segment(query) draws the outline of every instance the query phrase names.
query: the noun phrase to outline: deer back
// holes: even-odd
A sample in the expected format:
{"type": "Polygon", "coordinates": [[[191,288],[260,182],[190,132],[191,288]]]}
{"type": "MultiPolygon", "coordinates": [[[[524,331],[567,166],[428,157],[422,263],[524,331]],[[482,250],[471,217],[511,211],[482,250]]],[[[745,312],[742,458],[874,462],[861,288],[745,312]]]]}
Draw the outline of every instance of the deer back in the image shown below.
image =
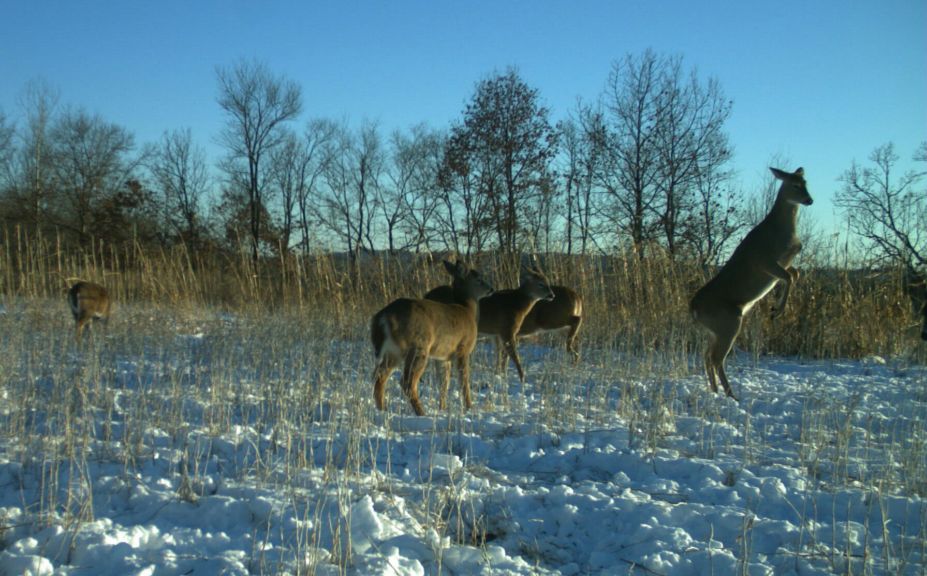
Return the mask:
{"type": "Polygon", "coordinates": [[[455,303],[453,288],[449,285],[440,285],[428,291],[423,297],[425,299],[440,302],[447,304],[455,303]]]}
{"type": "Polygon", "coordinates": [[[107,291],[103,286],[90,282],[81,281],[76,283],[69,289],[68,296],[69,305],[74,316],[75,320],[94,317],[105,318],[109,316],[111,303],[107,291]]]}
{"type": "Polygon", "coordinates": [[[565,286],[550,286],[554,296],[553,300],[547,301],[543,300],[536,302],[521,324],[519,334],[528,335],[541,331],[555,330],[569,326],[574,317],[582,317],[583,312],[582,299],[573,289],[565,286]]]}
{"type": "MultiPolygon", "coordinates": [[[[381,327],[397,347],[404,352],[415,348],[425,350],[430,357],[446,358],[461,351],[469,352],[475,344],[477,331],[474,319],[476,304],[446,304],[437,301],[400,298],[392,302],[375,315],[373,322],[374,334],[378,334],[376,328],[381,327]]],[[[385,334],[378,337],[385,339],[385,334]]]]}
{"type": "Polygon", "coordinates": [[[451,289],[452,303],[439,302],[427,299],[415,299],[401,298],[392,302],[375,314],[371,322],[371,331],[375,351],[379,355],[387,341],[398,348],[397,352],[402,355],[413,349],[424,350],[430,357],[447,358],[453,355],[469,355],[475,344],[477,333],[478,300],[483,296],[492,292],[492,287],[481,278],[480,274],[459,262],[455,264],[445,261],[444,265],[454,279],[451,289]]]}
{"type": "Polygon", "coordinates": [[[516,336],[525,318],[531,311],[536,303],[543,300],[554,300],[554,295],[545,277],[535,270],[524,270],[519,288],[499,291],[485,298],[480,301],[479,332],[487,334],[494,334],[506,338],[516,336]]]}

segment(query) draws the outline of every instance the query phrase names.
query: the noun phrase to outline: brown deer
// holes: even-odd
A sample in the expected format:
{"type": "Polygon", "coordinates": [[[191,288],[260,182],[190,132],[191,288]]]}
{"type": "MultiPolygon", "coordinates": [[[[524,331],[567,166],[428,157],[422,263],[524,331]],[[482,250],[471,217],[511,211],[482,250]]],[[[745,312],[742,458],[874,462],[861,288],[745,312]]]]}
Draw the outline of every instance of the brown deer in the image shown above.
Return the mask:
{"type": "Polygon", "coordinates": [[[789,266],[802,247],[796,232],[799,205],[811,205],[813,201],[807,190],[803,169],[799,168],[793,173],[771,168],[774,176],[782,182],[774,204],[767,216],[745,236],[728,261],[709,282],[696,292],[690,303],[690,310],[695,320],[709,330],[709,343],[705,356],[705,368],[711,390],[717,392],[716,376],[720,379],[726,394],[736,400],[724,369],[724,363],[741,328],[744,315],[781,280],[784,284],[784,290],[774,310],[774,316],[780,315],[786,306],[792,283],[800,277],[798,270],[789,266]]]}
{"type": "Polygon", "coordinates": [[[477,339],[478,299],[493,292],[491,286],[485,282],[479,273],[460,262],[455,264],[445,261],[444,266],[453,277],[452,288],[456,303],[446,303],[429,300],[401,298],[393,301],[374,315],[371,321],[371,338],[377,360],[377,366],[374,373],[374,396],[377,408],[381,410],[385,409],[385,385],[392,373],[403,361],[402,389],[418,416],[426,414],[418,396],[418,384],[429,358],[444,360],[446,366],[445,377],[440,396],[440,408],[445,409],[450,376],[449,363],[453,359],[457,365],[464,404],[468,411],[472,406],[470,387],[470,373],[469,360],[477,339]]]}
{"type": "MultiPolygon", "coordinates": [[[[517,348],[517,337],[526,317],[537,303],[554,299],[554,294],[545,277],[538,270],[526,269],[522,272],[519,288],[497,291],[479,300],[479,314],[478,329],[479,333],[496,336],[497,345],[497,370],[504,365],[506,354],[514,362],[521,381],[525,382],[525,374],[517,348]]],[[[447,286],[440,286],[426,293],[425,299],[443,302],[454,302],[454,296],[447,286]]]]}
{"type": "Polygon", "coordinates": [[[80,340],[85,327],[89,322],[99,320],[106,324],[110,314],[111,302],[107,291],[103,286],[91,282],[79,281],[72,285],[68,292],[68,301],[76,323],[75,339],[80,340]]]}
{"type": "Polygon", "coordinates": [[[566,349],[572,355],[574,365],[579,361],[579,354],[575,344],[578,332],[583,320],[583,300],[577,292],[569,287],[557,285],[550,286],[554,296],[553,300],[539,300],[524,318],[517,336],[529,336],[540,332],[553,331],[569,328],[566,341],[566,349]]]}

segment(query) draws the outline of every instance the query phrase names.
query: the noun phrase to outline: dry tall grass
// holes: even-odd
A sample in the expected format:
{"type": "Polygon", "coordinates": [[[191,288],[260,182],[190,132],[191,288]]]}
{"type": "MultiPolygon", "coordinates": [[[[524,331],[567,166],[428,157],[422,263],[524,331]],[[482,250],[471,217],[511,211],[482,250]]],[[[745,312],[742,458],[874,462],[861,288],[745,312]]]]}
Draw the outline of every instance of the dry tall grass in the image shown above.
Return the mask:
{"type": "MultiPolygon", "coordinates": [[[[60,238],[31,237],[19,229],[5,229],[0,236],[0,296],[62,299],[72,279],[79,278],[105,284],[117,303],[142,302],[171,307],[178,310],[217,307],[240,313],[280,313],[306,319],[323,318],[337,337],[365,337],[369,315],[395,297],[422,294],[433,286],[448,283],[439,258],[428,255],[364,255],[356,261],[339,254],[325,253],[269,257],[255,264],[244,249],[238,253],[192,252],[181,246],[168,250],[143,249],[140,245],[117,246],[96,244],[83,249],[63,244],[60,238]]],[[[629,253],[600,256],[544,255],[540,265],[554,282],[575,287],[584,297],[585,320],[580,335],[581,347],[645,356],[655,354],[685,366],[687,356],[700,351],[702,335],[689,319],[687,307],[691,294],[707,279],[703,272],[688,262],[675,262],[655,251],[643,261],[629,253]]],[[[917,321],[902,290],[900,273],[869,273],[865,271],[805,268],[783,317],[772,321],[767,300],[750,314],[736,345],[757,354],[777,354],[819,358],[901,354],[912,350],[922,358],[912,331],[917,321]]],[[[494,253],[476,256],[473,263],[490,276],[497,288],[517,285],[519,259],[494,253]]]]}
{"type": "MultiPolygon", "coordinates": [[[[373,485],[386,490],[391,484],[391,442],[417,434],[430,437],[430,460],[461,452],[459,443],[479,425],[456,411],[436,413],[434,429],[422,429],[417,421],[382,416],[372,408],[370,376],[374,363],[367,338],[370,315],[396,296],[417,295],[448,280],[438,258],[366,256],[359,263],[331,253],[265,259],[256,266],[244,250],[239,256],[185,250],[147,251],[138,246],[69,247],[55,238],[33,237],[10,230],[0,232],[0,391],[5,402],[0,413],[0,439],[30,488],[29,521],[36,526],[64,525],[71,534],[94,517],[93,466],[115,464],[130,473],[153,461],[169,462],[179,498],[188,502],[214,493],[225,478],[245,478],[293,495],[304,517],[293,557],[307,558],[312,550],[323,549],[347,570],[350,546],[340,540],[349,530],[350,497],[373,485]],[[73,341],[65,291],[75,276],[107,285],[116,305],[105,339],[79,347],[73,341]],[[225,470],[216,470],[214,447],[222,446],[225,470]]],[[[632,254],[573,257],[546,255],[539,264],[553,282],[575,287],[584,297],[585,320],[580,335],[582,369],[570,367],[557,334],[557,353],[531,359],[532,386],[509,394],[507,379],[490,377],[486,357],[476,363],[481,402],[502,405],[509,422],[528,423],[532,431],[576,432],[614,425],[615,413],[627,424],[628,448],[656,453],[680,420],[694,436],[691,454],[746,468],[764,453],[767,429],[750,421],[771,406],[765,399],[729,407],[698,384],[693,395],[662,381],[663,374],[699,372],[704,337],[688,318],[688,298],[706,278],[697,267],[655,254],[642,261],[632,254]],[[738,427],[742,441],[722,431],[738,427]]],[[[771,296],[751,313],[736,345],[753,353],[830,357],[903,354],[922,363],[926,352],[914,329],[916,320],[901,288],[900,275],[804,267],[783,317],[770,320],[771,296]]],[[[902,418],[883,423],[852,402],[811,386],[801,410],[799,460],[812,477],[826,477],[835,486],[866,481],[875,507],[889,488],[923,495],[925,450],[921,403],[902,407],[902,418]],[[850,455],[866,454],[861,471],[849,470],[850,455]]],[[[477,515],[462,523],[466,506],[482,497],[429,481],[422,497],[424,525],[461,542],[481,544],[485,529],[477,515]]],[[[520,263],[512,257],[483,255],[473,261],[499,288],[517,284],[520,263]]],[[[750,528],[745,523],[742,556],[748,559],[750,528]]],[[[925,542],[922,523],[914,528],[917,542],[925,542]]],[[[435,406],[436,387],[429,386],[427,403],[435,406]]],[[[319,560],[313,555],[304,572],[312,574],[319,560]]],[[[802,510],[803,527],[817,512],[802,510]]],[[[738,469],[728,471],[733,485],[738,469]]]]}

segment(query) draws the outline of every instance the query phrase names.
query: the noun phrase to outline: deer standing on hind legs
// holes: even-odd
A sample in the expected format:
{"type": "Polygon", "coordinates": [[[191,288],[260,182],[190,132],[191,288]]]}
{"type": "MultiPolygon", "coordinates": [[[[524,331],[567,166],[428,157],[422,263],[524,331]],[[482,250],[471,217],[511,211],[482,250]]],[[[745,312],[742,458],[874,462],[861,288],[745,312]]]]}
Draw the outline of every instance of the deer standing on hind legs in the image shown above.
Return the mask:
{"type": "Polygon", "coordinates": [[[786,306],[792,283],[799,278],[798,270],[791,267],[791,262],[803,247],[796,234],[797,214],[800,205],[811,205],[813,201],[807,190],[803,169],[799,168],[793,173],[771,168],[774,176],[782,182],[774,204],[767,216],[745,236],[728,261],[708,283],[698,290],[690,302],[690,310],[695,320],[709,331],[709,343],[705,356],[705,369],[712,392],[718,392],[716,379],[720,379],[726,395],[736,400],[724,369],[724,363],[741,328],[744,315],[781,280],[786,285],[774,310],[774,316],[780,315],[786,306]]]}
{"type": "Polygon", "coordinates": [[[105,325],[109,319],[111,303],[107,290],[101,285],[90,282],[78,281],[69,289],[67,298],[76,324],[75,338],[80,341],[85,326],[92,321],[101,320],[105,325]]]}
{"type": "MultiPolygon", "coordinates": [[[[371,338],[377,360],[377,366],[374,373],[374,396],[377,408],[381,410],[385,409],[385,386],[392,372],[403,362],[402,389],[418,416],[426,414],[418,397],[418,384],[429,358],[436,358],[447,362],[456,361],[464,404],[468,411],[472,406],[470,387],[470,356],[475,346],[477,335],[478,300],[493,291],[491,286],[483,280],[478,272],[459,262],[455,264],[445,261],[444,265],[453,278],[452,287],[456,303],[445,303],[428,300],[403,298],[395,300],[375,314],[371,321],[371,338]]],[[[445,409],[450,375],[447,369],[440,397],[440,407],[445,409]]]]}

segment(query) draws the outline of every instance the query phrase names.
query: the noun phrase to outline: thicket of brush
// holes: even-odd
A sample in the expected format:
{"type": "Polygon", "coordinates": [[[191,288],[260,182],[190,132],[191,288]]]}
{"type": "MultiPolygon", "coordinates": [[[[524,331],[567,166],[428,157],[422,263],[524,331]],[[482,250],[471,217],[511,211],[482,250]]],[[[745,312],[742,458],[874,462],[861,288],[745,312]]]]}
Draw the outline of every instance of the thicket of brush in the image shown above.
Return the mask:
{"type": "MultiPolygon", "coordinates": [[[[99,244],[83,248],[67,245],[59,238],[29,235],[18,229],[5,229],[0,236],[0,293],[6,297],[59,299],[65,316],[64,293],[76,278],[104,283],[116,302],[115,321],[120,303],[145,302],[182,311],[213,306],[244,314],[282,314],[314,326],[322,323],[330,336],[365,338],[370,315],[395,297],[421,295],[431,287],[448,282],[438,255],[361,254],[357,259],[330,253],[268,257],[255,263],[245,249],[238,253],[192,252],[182,245],[169,250],[153,250],[130,244],[118,246],[99,244]]],[[[816,267],[805,262],[784,314],[773,320],[769,309],[775,299],[770,295],[749,315],[736,345],[755,354],[795,355],[815,358],[890,355],[911,352],[922,357],[914,331],[917,320],[902,287],[900,272],[816,267]]],[[[685,364],[685,357],[700,349],[703,336],[690,320],[687,307],[690,296],[707,279],[706,272],[687,261],[675,261],[654,250],[642,260],[630,252],[595,256],[539,255],[537,262],[552,282],[576,288],[584,298],[585,319],[580,335],[581,346],[637,354],[657,353],[685,364]]],[[[471,262],[489,276],[496,289],[517,286],[520,257],[482,253],[471,262]]]]}

